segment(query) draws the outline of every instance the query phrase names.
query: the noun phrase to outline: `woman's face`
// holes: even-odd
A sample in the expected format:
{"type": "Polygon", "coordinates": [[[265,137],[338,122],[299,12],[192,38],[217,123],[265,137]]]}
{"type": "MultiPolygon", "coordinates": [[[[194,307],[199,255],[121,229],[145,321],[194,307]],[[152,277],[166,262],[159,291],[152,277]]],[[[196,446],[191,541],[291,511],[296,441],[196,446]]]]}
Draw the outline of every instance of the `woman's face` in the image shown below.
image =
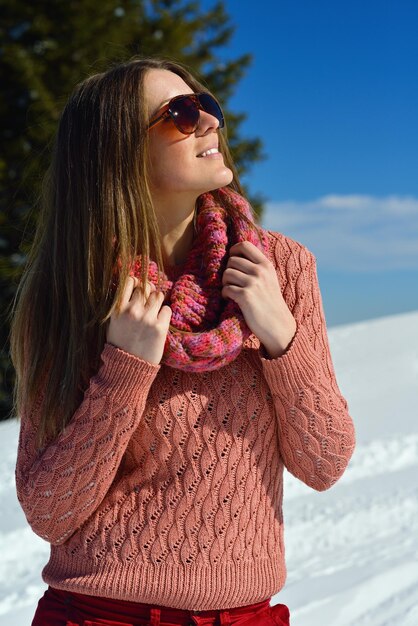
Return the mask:
{"type": "MultiPolygon", "coordinates": [[[[174,201],[175,197],[194,202],[201,193],[220,188],[230,183],[234,174],[224,163],[223,156],[219,153],[203,156],[199,156],[211,148],[218,148],[218,120],[204,111],[200,111],[199,123],[195,132],[190,135],[182,134],[175,126],[170,117],[152,127],[149,132],[150,176],[149,184],[153,198],[160,201],[169,200],[174,201]]],[[[160,69],[147,70],[144,80],[144,90],[149,120],[154,119],[159,113],[161,108],[174,96],[194,93],[180,76],[169,71],[160,69]]]]}

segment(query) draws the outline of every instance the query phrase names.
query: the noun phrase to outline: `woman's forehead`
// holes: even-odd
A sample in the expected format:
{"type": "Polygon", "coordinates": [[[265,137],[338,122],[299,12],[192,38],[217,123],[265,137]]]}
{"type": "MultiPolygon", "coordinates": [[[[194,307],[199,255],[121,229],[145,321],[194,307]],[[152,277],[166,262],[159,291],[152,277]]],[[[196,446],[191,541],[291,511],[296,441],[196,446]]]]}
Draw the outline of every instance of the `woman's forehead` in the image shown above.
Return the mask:
{"type": "Polygon", "coordinates": [[[193,91],[181,77],[170,71],[162,69],[153,69],[148,70],[144,78],[144,94],[149,114],[150,115],[157,111],[172,98],[178,95],[193,93],[193,91]]]}

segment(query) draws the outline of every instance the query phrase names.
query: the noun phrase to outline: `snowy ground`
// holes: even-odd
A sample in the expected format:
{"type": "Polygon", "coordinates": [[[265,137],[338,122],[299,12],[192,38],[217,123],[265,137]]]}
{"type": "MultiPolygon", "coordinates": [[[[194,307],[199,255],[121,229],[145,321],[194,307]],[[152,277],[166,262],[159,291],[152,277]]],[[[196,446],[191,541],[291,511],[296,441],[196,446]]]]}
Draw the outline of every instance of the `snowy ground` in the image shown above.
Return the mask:
{"type": "MultiPolygon", "coordinates": [[[[284,504],[286,555],[288,576],[285,588],[273,598],[272,603],[283,602],[291,608],[291,626],[418,626],[418,311],[329,329],[329,339],[339,385],[347,400],[356,425],[357,447],[346,473],[332,489],[322,493],[313,491],[286,472],[284,504]]],[[[38,600],[46,587],[39,573],[48,558],[48,545],[29,530],[15,495],[14,472],[18,427],[15,421],[0,424],[0,504],[0,626],[29,626],[38,600]]]]}

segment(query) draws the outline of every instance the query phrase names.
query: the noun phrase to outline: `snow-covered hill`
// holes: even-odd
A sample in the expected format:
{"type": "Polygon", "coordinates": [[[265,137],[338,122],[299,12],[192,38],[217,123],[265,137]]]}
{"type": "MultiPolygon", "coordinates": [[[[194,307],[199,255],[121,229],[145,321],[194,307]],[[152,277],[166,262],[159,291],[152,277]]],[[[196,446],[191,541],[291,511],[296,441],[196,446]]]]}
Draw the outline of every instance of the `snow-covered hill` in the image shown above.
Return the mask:
{"type": "MultiPolygon", "coordinates": [[[[291,626],[418,626],[418,311],[329,329],[329,338],[339,386],[347,401],[356,425],[357,447],[346,473],[333,488],[325,492],[315,492],[286,472],[284,490],[285,543],[288,574],[285,588],[273,598],[272,603],[283,602],[291,608],[291,626]]],[[[0,626],[30,626],[37,602],[46,587],[39,576],[48,556],[48,545],[31,532],[15,496],[14,478],[18,425],[15,420],[0,424],[0,504],[0,626]]]]}

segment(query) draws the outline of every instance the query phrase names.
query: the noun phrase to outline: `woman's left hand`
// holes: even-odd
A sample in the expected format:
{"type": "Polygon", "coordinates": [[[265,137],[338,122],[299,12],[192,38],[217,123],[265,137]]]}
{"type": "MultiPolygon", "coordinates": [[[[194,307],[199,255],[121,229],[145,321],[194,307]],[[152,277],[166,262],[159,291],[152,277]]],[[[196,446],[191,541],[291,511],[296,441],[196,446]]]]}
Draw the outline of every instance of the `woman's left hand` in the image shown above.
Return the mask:
{"type": "Polygon", "coordinates": [[[232,245],[229,252],[230,256],[222,278],[223,289],[221,293],[224,298],[229,297],[237,303],[241,310],[248,326],[264,346],[271,358],[276,358],[285,352],[295,333],[297,327],[296,322],[282,295],[278,278],[274,266],[261,250],[250,242],[246,241],[232,245]]]}

